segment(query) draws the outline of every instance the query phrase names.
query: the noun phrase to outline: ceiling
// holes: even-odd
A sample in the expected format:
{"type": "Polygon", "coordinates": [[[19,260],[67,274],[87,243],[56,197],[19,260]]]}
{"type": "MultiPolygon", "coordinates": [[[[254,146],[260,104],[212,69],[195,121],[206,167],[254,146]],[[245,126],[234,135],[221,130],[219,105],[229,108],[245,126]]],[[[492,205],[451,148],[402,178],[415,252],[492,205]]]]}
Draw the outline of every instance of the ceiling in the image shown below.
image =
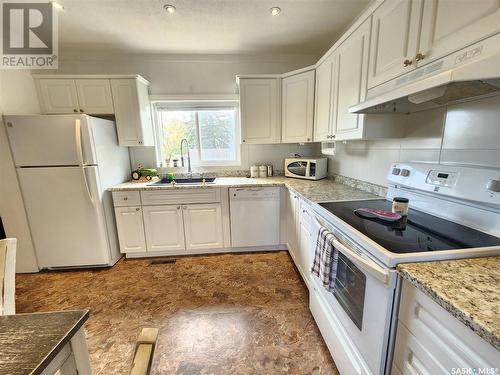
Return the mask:
{"type": "Polygon", "coordinates": [[[60,49],[78,49],[108,52],[179,54],[310,54],[319,55],[326,51],[365,7],[370,0],[162,0],[58,0],[65,8],[59,12],[59,41],[60,49]],[[169,14],[162,8],[166,4],[172,4],[178,9],[174,14],[169,14]],[[269,9],[274,6],[279,6],[282,10],[279,16],[271,16],[269,9]]]}

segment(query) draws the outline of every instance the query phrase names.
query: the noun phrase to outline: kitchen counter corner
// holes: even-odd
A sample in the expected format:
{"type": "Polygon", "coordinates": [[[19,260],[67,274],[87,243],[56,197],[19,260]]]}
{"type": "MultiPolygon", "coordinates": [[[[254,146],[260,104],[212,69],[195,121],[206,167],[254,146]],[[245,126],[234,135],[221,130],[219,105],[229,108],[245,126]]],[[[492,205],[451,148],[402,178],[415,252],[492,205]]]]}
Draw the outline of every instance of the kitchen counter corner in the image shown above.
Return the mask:
{"type": "Polygon", "coordinates": [[[443,261],[399,264],[397,268],[402,277],[431,298],[469,328],[500,351],[500,257],[477,258],[443,261]]]}

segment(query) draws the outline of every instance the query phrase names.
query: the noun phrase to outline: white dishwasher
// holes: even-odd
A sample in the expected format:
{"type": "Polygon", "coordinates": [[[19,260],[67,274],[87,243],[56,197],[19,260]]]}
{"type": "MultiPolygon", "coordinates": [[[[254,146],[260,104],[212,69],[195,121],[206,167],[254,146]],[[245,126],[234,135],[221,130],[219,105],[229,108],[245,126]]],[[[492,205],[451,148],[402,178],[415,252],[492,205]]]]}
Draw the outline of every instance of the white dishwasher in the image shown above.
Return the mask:
{"type": "Polygon", "coordinates": [[[279,245],[280,241],[280,187],[254,187],[250,188],[229,188],[230,203],[231,239],[232,247],[266,246],[279,245]]]}

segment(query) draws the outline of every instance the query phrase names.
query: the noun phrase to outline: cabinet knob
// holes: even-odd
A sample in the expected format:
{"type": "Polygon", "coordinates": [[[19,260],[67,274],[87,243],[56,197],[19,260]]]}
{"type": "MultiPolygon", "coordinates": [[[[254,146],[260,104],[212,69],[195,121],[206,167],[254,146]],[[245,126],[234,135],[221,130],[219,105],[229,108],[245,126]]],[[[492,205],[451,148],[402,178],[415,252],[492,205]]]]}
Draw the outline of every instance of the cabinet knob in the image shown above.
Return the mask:
{"type": "Polygon", "coordinates": [[[242,142],[245,143],[246,142],[243,138],[242,142]]]}
{"type": "Polygon", "coordinates": [[[336,139],[334,138],[337,136],[333,135],[331,137],[332,139],[336,139]]]}
{"type": "Polygon", "coordinates": [[[143,144],[143,141],[139,140],[138,141],[137,140],[138,144],[143,144]]]}
{"type": "Polygon", "coordinates": [[[416,62],[423,60],[425,57],[425,55],[421,53],[418,53],[415,57],[415,61],[418,61],[416,62]]]}
{"type": "Polygon", "coordinates": [[[76,109],[72,110],[76,113],[79,111],[76,109]]]}
{"type": "Polygon", "coordinates": [[[412,65],[413,62],[411,60],[407,59],[403,62],[404,67],[408,67],[408,66],[412,65]]]}
{"type": "Polygon", "coordinates": [[[311,138],[307,138],[307,141],[311,141],[311,138]]]}
{"type": "Polygon", "coordinates": [[[140,211],[140,208],[136,208],[136,211],[140,211]]]}
{"type": "Polygon", "coordinates": [[[128,199],[128,197],[124,197],[123,200],[127,201],[128,199]]]}
{"type": "Polygon", "coordinates": [[[185,210],[186,208],[187,210],[187,206],[184,205],[184,206],[181,207],[185,210]]]}
{"type": "Polygon", "coordinates": [[[80,112],[83,113],[85,111],[82,109],[80,109],[80,112]]]}
{"type": "Polygon", "coordinates": [[[181,207],[179,206],[177,206],[177,210],[180,210],[181,207]]]}

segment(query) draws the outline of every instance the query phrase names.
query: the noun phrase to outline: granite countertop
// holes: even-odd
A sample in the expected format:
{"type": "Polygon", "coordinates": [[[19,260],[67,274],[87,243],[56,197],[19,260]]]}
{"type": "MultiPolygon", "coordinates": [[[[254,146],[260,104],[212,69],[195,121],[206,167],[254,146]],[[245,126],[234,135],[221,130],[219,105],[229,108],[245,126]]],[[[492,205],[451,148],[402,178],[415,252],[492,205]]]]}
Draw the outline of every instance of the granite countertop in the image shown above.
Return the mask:
{"type": "Polygon", "coordinates": [[[89,316],[89,310],[69,311],[10,315],[0,316],[0,374],[18,375],[31,374],[40,374],[82,326],[89,316]]]}
{"type": "Polygon", "coordinates": [[[224,187],[244,187],[251,186],[255,187],[264,186],[286,186],[288,189],[292,190],[311,202],[316,202],[340,200],[373,199],[381,196],[365,191],[337,182],[330,178],[315,181],[289,178],[281,176],[262,178],[230,177],[218,177],[213,184],[207,184],[206,186],[194,185],[177,185],[173,187],[170,185],[156,186],[151,184],[151,182],[144,183],[138,182],[129,182],[110,187],[109,191],[138,190],[151,190],[203,188],[224,187]]]}
{"type": "Polygon", "coordinates": [[[478,258],[430,262],[399,264],[397,268],[402,277],[408,281],[435,301],[482,338],[493,345],[496,349],[500,350],[500,257],[485,257],[478,258]]]}

